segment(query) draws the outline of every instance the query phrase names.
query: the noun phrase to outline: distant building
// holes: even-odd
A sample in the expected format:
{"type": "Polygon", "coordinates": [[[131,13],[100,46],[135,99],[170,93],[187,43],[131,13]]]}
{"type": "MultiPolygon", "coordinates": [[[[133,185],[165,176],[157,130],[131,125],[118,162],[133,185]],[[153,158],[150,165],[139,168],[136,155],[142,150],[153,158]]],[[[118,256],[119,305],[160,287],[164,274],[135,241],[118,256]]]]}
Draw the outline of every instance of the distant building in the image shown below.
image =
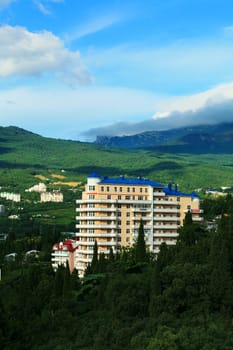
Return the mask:
{"type": "Polygon", "coordinates": [[[26,259],[30,257],[32,257],[38,259],[39,257],[40,251],[36,250],[30,250],[25,253],[25,257],[26,259]]]}
{"type": "Polygon", "coordinates": [[[55,192],[45,192],[41,193],[40,197],[40,201],[43,202],[63,202],[63,195],[62,193],[58,191],[53,191],[55,192]]]}
{"type": "Polygon", "coordinates": [[[19,202],[21,201],[21,197],[20,194],[17,194],[5,192],[1,192],[0,195],[1,198],[5,198],[6,200],[10,200],[15,202],[19,202]]]}
{"type": "Polygon", "coordinates": [[[59,265],[67,266],[66,265],[67,261],[68,262],[70,271],[71,272],[74,270],[75,266],[75,253],[78,247],[78,243],[76,240],[68,239],[63,242],[57,243],[54,244],[52,248],[52,266],[56,271],[59,265]]]}
{"type": "Polygon", "coordinates": [[[17,253],[13,252],[15,253],[11,253],[4,256],[4,259],[7,261],[15,261],[17,256],[17,253]]]}
{"type": "Polygon", "coordinates": [[[199,216],[202,212],[199,207],[199,196],[195,193],[187,194],[179,191],[176,185],[169,184],[167,187],[156,182],[141,178],[127,178],[123,177],[115,178],[101,177],[97,174],[93,173],[87,179],[85,190],[82,194],[82,199],[76,201],[78,214],[76,227],[77,231],[78,248],[75,252],[75,266],[78,270],[81,277],[82,276],[88,264],[92,261],[94,245],[96,239],[99,253],[109,254],[110,247],[116,253],[121,247],[132,246],[137,238],[140,221],[143,220],[147,248],[156,254],[159,252],[160,245],[164,242],[168,245],[175,245],[178,234],[178,228],[183,225],[183,221],[187,211],[191,211],[192,215],[194,221],[199,222],[203,219],[199,216]]]}
{"type": "Polygon", "coordinates": [[[44,183],[40,183],[36,185],[35,185],[30,188],[25,190],[27,192],[37,192],[39,193],[46,192],[47,188],[45,184],[44,183]]]}

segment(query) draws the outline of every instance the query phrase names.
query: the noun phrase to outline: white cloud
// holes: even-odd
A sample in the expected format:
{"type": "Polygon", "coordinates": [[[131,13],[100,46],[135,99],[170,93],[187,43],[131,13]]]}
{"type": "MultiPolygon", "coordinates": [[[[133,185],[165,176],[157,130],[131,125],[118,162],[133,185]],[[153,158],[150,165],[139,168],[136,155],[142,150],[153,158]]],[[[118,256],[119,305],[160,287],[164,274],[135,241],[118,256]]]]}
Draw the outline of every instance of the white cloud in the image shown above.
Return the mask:
{"type": "Polygon", "coordinates": [[[14,27],[8,25],[0,27],[0,45],[1,49],[0,54],[0,77],[19,76],[34,76],[52,72],[59,75],[63,80],[74,73],[73,83],[89,83],[91,79],[86,68],[82,62],[78,51],[72,52],[65,48],[63,43],[58,37],[47,31],[36,33],[30,32],[26,29],[18,26],[14,27]]]}
{"type": "Polygon", "coordinates": [[[152,118],[156,119],[166,117],[167,117],[174,112],[178,112],[182,113],[187,111],[194,112],[204,107],[211,105],[211,104],[222,103],[226,100],[233,99],[233,82],[229,82],[231,83],[221,84],[216,86],[206,91],[199,93],[187,96],[176,96],[171,98],[167,98],[163,101],[161,100],[158,107],[159,109],[152,118]]]}
{"type": "Polygon", "coordinates": [[[51,13],[45,6],[42,2],[38,0],[34,0],[35,5],[36,5],[40,12],[44,14],[45,15],[50,15],[51,13]]]}
{"type": "Polygon", "coordinates": [[[139,121],[119,122],[93,127],[85,132],[84,134],[93,139],[98,135],[108,135],[112,136],[131,135],[146,131],[171,129],[193,125],[204,124],[215,124],[223,122],[233,122],[233,82],[217,86],[202,93],[188,96],[165,98],[159,98],[158,96],[156,100],[157,112],[152,118],[139,121]]]}
{"type": "Polygon", "coordinates": [[[73,32],[66,37],[67,41],[74,41],[78,39],[95,33],[103,30],[121,21],[123,17],[117,14],[108,14],[103,16],[95,18],[89,21],[75,29],[73,32]]]}

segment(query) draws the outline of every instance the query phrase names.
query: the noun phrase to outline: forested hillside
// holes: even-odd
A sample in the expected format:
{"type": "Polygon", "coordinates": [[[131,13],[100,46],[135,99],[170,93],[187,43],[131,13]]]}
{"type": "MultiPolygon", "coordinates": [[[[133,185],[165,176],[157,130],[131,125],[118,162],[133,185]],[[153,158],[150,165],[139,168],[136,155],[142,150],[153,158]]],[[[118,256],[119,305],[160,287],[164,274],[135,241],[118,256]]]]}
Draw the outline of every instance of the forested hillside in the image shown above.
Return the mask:
{"type": "MultiPolygon", "coordinates": [[[[107,175],[112,176],[126,175],[135,177],[139,176],[146,177],[164,184],[170,183],[178,183],[183,191],[190,191],[201,187],[210,188],[224,186],[232,186],[233,180],[233,158],[231,150],[221,154],[197,152],[193,154],[188,154],[183,146],[182,152],[175,154],[169,152],[169,146],[165,149],[132,150],[103,147],[95,144],[74,141],[45,138],[15,127],[1,128],[0,127],[0,186],[5,190],[24,192],[25,189],[39,182],[41,179],[51,186],[73,185],[77,182],[86,180],[86,176],[92,171],[96,171],[103,176],[107,175]]],[[[190,144],[189,147],[197,150],[194,145],[190,144]]]]}
{"type": "MultiPolygon", "coordinates": [[[[35,263],[4,267],[6,276],[0,284],[0,336],[1,348],[5,350],[49,350],[74,349],[87,350],[91,349],[154,350],[229,350],[233,348],[233,328],[232,324],[233,310],[233,201],[230,195],[224,200],[224,210],[216,231],[206,231],[203,227],[192,223],[191,216],[187,214],[177,245],[170,248],[163,244],[157,260],[146,252],[142,241],[138,240],[132,249],[122,251],[116,256],[110,254],[109,259],[94,254],[93,260],[83,281],[80,280],[75,272],[71,276],[66,268],[59,268],[55,274],[48,265],[35,263]]],[[[206,209],[211,204],[205,203],[206,209]]],[[[143,225],[140,232],[143,236],[143,225]]]]}

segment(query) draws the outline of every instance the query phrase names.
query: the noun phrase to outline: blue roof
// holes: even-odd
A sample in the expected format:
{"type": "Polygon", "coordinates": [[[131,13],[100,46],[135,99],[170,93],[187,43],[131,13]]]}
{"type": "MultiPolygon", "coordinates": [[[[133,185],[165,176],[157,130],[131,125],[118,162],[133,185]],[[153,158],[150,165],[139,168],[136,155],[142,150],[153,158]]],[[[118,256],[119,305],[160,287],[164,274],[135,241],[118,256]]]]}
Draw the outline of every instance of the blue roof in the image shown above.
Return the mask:
{"type": "Polygon", "coordinates": [[[127,185],[133,185],[137,186],[146,185],[150,185],[148,186],[163,188],[164,186],[159,183],[152,181],[151,180],[139,177],[140,178],[126,178],[123,176],[122,176],[118,178],[112,178],[104,177],[101,181],[100,183],[102,184],[106,184],[127,185]]]}
{"type": "Polygon", "coordinates": [[[101,178],[101,177],[98,173],[94,172],[93,172],[87,177],[90,178],[101,178]]]}
{"type": "Polygon", "coordinates": [[[181,192],[175,189],[172,189],[168,187],[167,187],[163,189],[166,195],[175,196],[183,196],[188,197],[199,198],[199,196],[194,192],[192,192],[189,194],[181,192]]]}

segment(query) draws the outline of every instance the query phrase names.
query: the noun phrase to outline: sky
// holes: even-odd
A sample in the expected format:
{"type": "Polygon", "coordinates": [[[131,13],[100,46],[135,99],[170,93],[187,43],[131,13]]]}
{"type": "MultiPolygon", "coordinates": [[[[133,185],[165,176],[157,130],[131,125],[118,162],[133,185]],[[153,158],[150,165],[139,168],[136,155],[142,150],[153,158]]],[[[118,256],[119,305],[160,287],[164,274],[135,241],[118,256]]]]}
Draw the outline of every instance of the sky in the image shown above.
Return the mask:
{"type": "Polygon", "coordinates": [[[88,141],[94,141],[97,135],[128,135],[150,130],[160,130],[198,124],[209,124],[221,122],[233,122],[233,1],[226,0],[58,0],[0,0],[0,126],[14,125],[47,137],[88,141]]]}

